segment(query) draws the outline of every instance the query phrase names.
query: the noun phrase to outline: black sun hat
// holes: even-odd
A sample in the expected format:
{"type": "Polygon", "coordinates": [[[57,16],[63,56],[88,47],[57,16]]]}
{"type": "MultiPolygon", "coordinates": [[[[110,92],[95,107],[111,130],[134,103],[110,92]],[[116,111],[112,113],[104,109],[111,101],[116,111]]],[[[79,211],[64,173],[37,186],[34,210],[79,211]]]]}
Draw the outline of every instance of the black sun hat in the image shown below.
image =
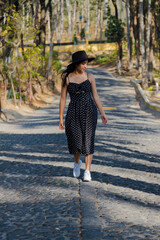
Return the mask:
{"type": "Polygon", "coordinates": [[[90,62],[96,58],[91,57],[93,58],[89,58],[85,51],[84,50],[82,51],[78,51],[72,54],[72,63],[67,66],[68,67],[72,66],[78,63],[82,62],[86,60],[88,60],[88,62],[90,62]]]}

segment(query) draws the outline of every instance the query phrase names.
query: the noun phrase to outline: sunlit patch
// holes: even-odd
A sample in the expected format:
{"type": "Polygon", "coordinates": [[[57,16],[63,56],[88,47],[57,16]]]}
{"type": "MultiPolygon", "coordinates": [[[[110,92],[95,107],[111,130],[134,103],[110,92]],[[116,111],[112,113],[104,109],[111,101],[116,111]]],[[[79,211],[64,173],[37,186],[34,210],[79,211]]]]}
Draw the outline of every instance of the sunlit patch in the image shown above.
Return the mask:
{"type": "Polygon", "coordinates": [[[118,108],[114,107],[103,107],[104,110],[116,110],[118,108]]]}

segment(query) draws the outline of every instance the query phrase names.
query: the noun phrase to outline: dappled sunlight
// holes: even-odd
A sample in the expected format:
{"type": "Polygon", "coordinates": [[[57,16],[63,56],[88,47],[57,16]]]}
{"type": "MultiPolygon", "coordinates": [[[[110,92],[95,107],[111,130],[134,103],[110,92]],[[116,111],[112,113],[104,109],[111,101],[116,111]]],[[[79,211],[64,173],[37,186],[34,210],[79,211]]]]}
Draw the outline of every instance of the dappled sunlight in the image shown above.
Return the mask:
{"type": "MultiPolygon", "coordinates": [[[[134,90],[128,85],[124,87],[124,83],[115,79],[101,69],[97,75],[97,88],[108,118],[108,124],[103,126],[99,115],[95,141],[95,150],[92,167],[92,182],[86,183],[81,180],[85,169],[84,156],[81,157],[82,161],[81,175],[79,179],[73,178],[73,156],[68,153],[67,140],[64,131],[60,131],[58,127],[59,114],[58,105],[50,105],[21,120],[14,123],[1,123],[0,145],[1,149],[0,154],[0,175],[1,179],[0,192],[0,201],[2,204],[1,212],[4,219],[9,216],[5,223],[8,224],[8,231],[16,230],[15,223],[20,227],[25,223],[31,233],[40,227],[45,232],[53,230],[56,231],[63,231],[63,229],[72,225],[76,232],[82,231],[82,239],[88,239],[87,231],[94,232],[96,237],[97,232],[102,234],[103,239],[107,239],[108,236],[119,236],[123,239],[139,239],[141,233],[150,236],[148,231],[159,234],[158,230],[160,219],[160,160],[159,149],[156,144],[160,141],[159,121],[149,114],[141,110],[134,97],[134,90]],[[34,226],[33,230],[29,227],[34,221],[34,226]]],[[[94,74],[99,70],[95,69],[88,69],[94,74]]]]}
{"type": "Polygon", "coordinates": [[[73,186],[69,190],[68,188],[68,184],[66,184],[66,182],[65,178],[58,177],[52,176],[44,176],[45,183],[44,184],[40,176],[34,175],[30,176],[25,174],[12,174],[6,173],[3,177],[5,182],[6,182],[4,185],[0,186],[1,193],[0,194],[0,202],[3,203],[21,203],[21,204],[29,202],[31,203],[36,202],[43,202],[55,199],[58,196],[64,197],[63,196],[64,193],[66,197],[66,199],[70,200],[71,196],[75,195],[76,197],[77,193],[76,183],[75,179],[71,178],[71,177],[66,180],[73,186]],[[15,184],[19,178],[20,181],[21,179],[21,184],[17,183],[16,186],[15,184]],[[39,183],[35,182],[38,178],[39,179],[39,183]],[[15,185],[14,187],[11,186],[15,185]]]}
{"type": "MultiPolygon", "coordinates": [[[[124,222],[129,224],[138,225],[145,226],[143,227],[159,226],[160,217],[158,211],[156,210],[160,210],[160,206],[156,205],[155,201],[146,201],[145,199],[149,197],[147,194],[147,196],[143,196],[141,192],[135,193],[135,192],[130,195],[122,190],[120,193],[120,189],[114,189],[114,186],[110,185],[109,184],[107,191],[99,198],[99,202],[103,201],[103,205],[107,206],[104,213],[103,212],[104,217],[112,219],[112,221],[116,222],[124,222]],[[142,202],[145,201],[145,204],[142,202]],[[109,190],[112,189],[111,191],[109,190]],[[140,201],[139,199],[140,196],[140,201]]],[[[100,205],[101,207],[101,202],[100,205]]]]}

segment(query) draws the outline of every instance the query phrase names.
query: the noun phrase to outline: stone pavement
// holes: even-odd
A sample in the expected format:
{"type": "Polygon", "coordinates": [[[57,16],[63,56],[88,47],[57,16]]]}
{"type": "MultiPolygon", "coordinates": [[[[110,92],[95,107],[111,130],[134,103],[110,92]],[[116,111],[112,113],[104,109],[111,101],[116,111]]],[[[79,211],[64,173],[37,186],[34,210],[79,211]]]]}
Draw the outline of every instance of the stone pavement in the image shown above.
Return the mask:
{"type": "MultiPolygon", "coordinates": [[[[103,239],[110,240],[119,240],[160,239],[160,150],[159,146],[160,140],[160,120],[140,109],[135,99],[134,89],[128,82],[117,80],[102,69],[89,69],[96,77],[98,91],[104,107],[116,107],[116,110],[106,110],[109,122],[107,126],[102,124],[99,117],[96,134],[95,147],[95,153],[92,166],[92,182],[86,183],[80,179],[72,178],[73,158],[68,152],[66,138],[64,132],[58,129],[58,100],[46,107],[25,118],[14,123],[0,123],[0,223],[0,240],[34,240],[39,239],[44,240],[70,240],[99,240],[103,239]]],[[[85,166],[83,155],[82,177],[85,166]]]]}

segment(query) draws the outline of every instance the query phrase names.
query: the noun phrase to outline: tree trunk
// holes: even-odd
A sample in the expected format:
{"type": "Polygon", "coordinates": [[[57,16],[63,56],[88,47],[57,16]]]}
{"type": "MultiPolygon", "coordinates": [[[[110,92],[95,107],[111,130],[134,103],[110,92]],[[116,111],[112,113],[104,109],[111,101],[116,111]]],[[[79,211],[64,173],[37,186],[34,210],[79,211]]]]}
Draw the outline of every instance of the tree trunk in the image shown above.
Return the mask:
{"type": "MultiPolygon", "coordinates": [[[[154,44],[154,39],[157,46],[157,56],[159,59],[159,79],[160,77],[160,15],[159,0],[154,0],[156,1],[152,1],[154,9],[153,13],[154,15],[154,20],[155,32],[153,40],[153,46],[154,44]]],[[[155,63],[154,61],[154,65],[155,67],[155,63]]]]}
{"type": "Polygon", "coordinates": [[[80,12],[79,5],[78,1],[76,1],[76,26],[78,36],[80,33],[80,25],[79,21],[80,19],[79,18],[80,14],[79,10],[80,12]]]}
{"type": "Polygon", "coordinates": [[[50,34],[51,36],[50,27],[50,19],[49,12],[47,12],[47,27],[48,31],[47,40],[48,45],[50,42],[50,34]]]}
{"type": "Polygon", "coordinates": [[[103,6],[101,3],[100,16],[100,43],[102,41],[103,33],[103,6]]]}
{"type": "Polygon", "coordinates": [[[29,89],[28,94],[28,99],[30,105],[32,102],[33,96],[32,83],[32,77],[30,73],[29,76],[29,87],[28,91],[29,89]]]}
{"type": "Polygon", "coordinates": [[[36,30],[38,26],[38,16],[39,4],[39,0],[36,0],[35,7],[35,21],[34,19],[36,30]]]}
{"type": "MultiPolygon", "coordinates": [[[[58,23],[57,27],[58,31],[58,42],[59,44],[61,40],[60,31],[61,17],[61,7],[60,3],[62,2],[58,1],[57,0],[58,14],[57,19],[58,23]]],[[[55,16],[55,15],[54,14],[54,16],[55,16]]]]}
{"type": "Polygon", "coordinates": [[[114,4],[115,12],[115,16],[118,20],[118,10],[116,0],[112,0],[113,6],[114,4]]]}
{"type": "Polygon", "coordinates": [[[60,3],[60,38],[61,38],[63,33],[64,19],[64,0],[61,0],[60,3]]]}
{"type": "Polygon", "coordinates": [[[129,0],[126,0],[126,7],[127,23],[127,43],[128,49],[127,54],[128,68],[130,69],[132,68],[131,63],[131,39],[130,24],[131,26],[130,21],[131,17],[130,15],[129,0]]]}
{"type": "MultiPolygon", "coordinates": [[[[39,0],[36,0],[36,1],[35,5],[36,3],[35,7],[35,16],[34,25],[36,30],[38,31],[39,27],[40,27],[39,24],[39,18],[38,14],[39,6],[39,0]]],[[[34,41],[36,44],[36,45],[40,44],[40,40],[39,33],[37,33],[34,41]]]]}
{"type": "MultiPolygon", "coordinates": [[[[120,1],[117,1],[118,9],[118,15],[121,20],[122,18],[122,0],[118,0],[120,1]]],[[[129,0],[126,0],[126,4],[127,2],[129,0]]]]}
{"type": "Polygon", "coordinates": [[[149,54],[148,69],[148,74],[150,83],[152,83],[154,79],[153,72],[153,68],[154,68],[153,64],[154,60],[154,44],[155,40],[154,33],[154,19],[152,13],[151,15],[151,24],[150,35],[150,39],[149,54]]]}
{"type": "Polygon", "coordinates": [[[21,33],[21,44],[22,54],[24,57],[24,46],[23,37],[23,33],[21,33]]]}
{"type": "Polygon", "coordinates": [[[133,50],[132,52],[133,46],[133,40],[134,36],[133,31],[133,22],[134,20],[132,8],[133,3],[132,6],[130,2],[132,0],[129,0],[129,3],[130,7],[129,5],[130,13],[130,63],[131,61],[130,69],[134,68],[133,67],[133,58],[132,60],[133,54],[133,50]]]}
{"type": "MultiPolygon", "coordinates": [[[[122,41],[121,39],[118,43],[118,57],[117,70],[120,75],[121,73],[122,64],[123,50],[122,45],[122,41]]],[[[115,12],[115,16],[118,21],[118,10],[116,0],[112,0],[113,6],[114,4],[115,12]]]]}
{"type": "MultiPolygon", "coordinates": [[[[30,3],[31,9],[31,13],[32,17],[31,18],[31,22],[33,23],[35,13],[34,12],[34,5],[32,1],[30,3]]],[[[24,5],[24,4],[23,3],[23,5],[24,5]]]]}
{"type": "Polygon", "coordinates": [[[81,31],[84,26],[83,25],[84,19],[85,21],[84,14],[84,7],[82,2],[81,9],[81,31]]]}
{"type": "Polygon", "coordinates": [[[143,0],[139,0],[140,16],[140,38],[141,42],[140,40],[141,45],[140,43],[141,51],[141,72],[142,76],[143,80],[142,78],[142,83],[143,87],[148,87],[148,82],[145,80],[144,76],[145,78],[145,51],[144,36],[144,20],[143,5],[143,0]]]}
{"type": "Polygon", "coordinates": [[[118,43],[118,57],[117,68],[117,72],[121,75],[122,61],[123,54],[122,41],[121,41],[119,42],[118,43]]]}
{"type": "Polygon", "coordinates": [[[52,69],[53,53],[53,45],[54,47],[53,43],[54,27],[54,20],[56,17],[55,15],[53,19],[53,11],[51,3],[49,7],[50,19],[50,31],[51,29],[50,42],[49,54],[48,69],[48,79],[49,81],[52,80],[52,69]]]}
{"type": "Polygon", "coordinates": [[[40,40],[40,44],[42,44],[43,48],[42,55],[45,56],[45,52],[46,36],[46,16],[47,8],[45,2],[45,0],[40,0],[41,12],[40,27],[40,36],[39,34],[40,40]]]}
{"type": "Polygon", "coordinates": [[[55,24],[56,33],[57,43],[60,43],[60,3],[58,0],[55,5],[55,1],[54,4],[54,8],[56,8],[57,9],[56,14],[56,18],[54,14],[55,24]]]}
{"type": "Polygon", "coordinates": [[[10,79],[13,93],[14,99],[14,103],[16,107],[16,96],[14,86],[13,80],[11,74],[10,75],[10,79]]]}
{"type": "Polygon", "coordinates": [[[148,0],[148,12],[147,27],[147,37],[146,42],[147,40],[146,53],[146,69],[147,71],[146,76],[146,80],[147,82],[150,81],[150,77],[149,64],[149,57],[151,57],[150,54],[150,43],[151,37],[150,39],[151,29],[151,0],[148,0]]]}
{"type": "Polygon", "coordinates": [[[99,14],[98,4],[96,4],[96,17],[95,30],[95,40],[97,40],[98,30],[99,14]]]}
{"type": "Polygon", "coordinates": [[[76,0],[74,3],[73,15],[72,24],[73,24],[72,27],[72,36],[74,34],[75,30],[75,26],[76,12],[76,0]]]}
{"type": "Polygon", "coordinates": [[[91,1],[87,0],[87,31],[89,35],[90,27],[90,2],[91,1]]]}
{"type": "MultiPolygon", "coordinates": [[[[1,66],[0,68],[0,72],[2,76],[3,80],[4,88],[4,105],[8,104],[7,103],[7,84],[6,79],[4,75],[1,66]]],[[[3,93],[2,88],[2,83],[1,85],[1,89],[0,87],[1,95],[0,101],[2,104],[3,99],[2,98],[2,93],[3,95],[2,91],[3,93]]]]}
{"type": "Polygon", "coordinates": [[[107,35],[108,21],[108,8],[109,4],[108,6],[108,0],[105,0],[105,5],[104,9],[106,17],[106,21],[105,30],[105,34],[106,42],[108,39],[107,40],[107,35]]]}
{"type": "MultiPolygon", "coordinates": [[[[89,0],[85,0],[87,1],[84,1],[84,8],[83,6],[84,12],[84,17],[81,19],[84,20],[85,24],[85,30],[86,44],[88,44],[89,30],[89,12],[88,14],[89,8],[89,0]]],[[[82,15],[83,17],[83,12],[82,15]]]]}
{"type": "Polygon", "coordinates": [[[135,40],[135,44],[136,58],[136,68],[139,69],[139,73],[140,71],[140,48],[139,33],[139,4],[137,0],[134,0],[130,2],[130,6],[132,6],[129,8],[133,10],[133,18],[134,16],[133,25],[133,31],[135,40]]]}
{"type": "Polygon", "coordinates": [[[18,79],[19,83],[19,87],[20,101],[20,107],[22,103],[22,97],[21,86],[21,82],[20,73],[17,67],[18,79]]]}
{"type": "Polygon", "coordinates": [[[66,0],[66,2],[68,13],[68,23],[69,37],[69,41],[71,42],[72,41],[72,37],[71,26],[71,13],[70,0],[66,0]]]}
{"type": "MultiPolygon", "coordinates": [[[[6,58],[5,53],[5,42],[3,38],[2,39],[2,52],[3,60],[3,64],[5,64],[5,56],[6,58]]],[[[2,12],[3,19],[2,30],[3,32],[5,30],[6,20],[6,14],[2,12]]]]}
{"type": "Polygon", "coordinates": [[[29,20],[29,11],[30,5],[31,4],[27,3],[27,7],[26,20],[26,29],[28,32],[29,20]]]}

